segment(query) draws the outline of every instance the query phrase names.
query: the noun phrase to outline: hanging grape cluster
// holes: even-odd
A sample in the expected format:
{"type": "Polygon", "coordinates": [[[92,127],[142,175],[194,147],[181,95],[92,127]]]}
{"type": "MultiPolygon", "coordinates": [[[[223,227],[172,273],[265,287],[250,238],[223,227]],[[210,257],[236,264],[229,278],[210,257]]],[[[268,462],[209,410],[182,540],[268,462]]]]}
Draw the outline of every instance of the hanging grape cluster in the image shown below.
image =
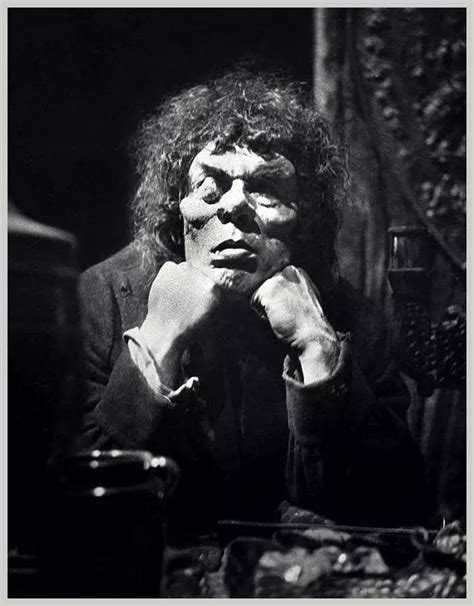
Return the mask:
{"type": "Polygon", "coordinates": [[[436,343],[431,324],[426,308],[421,303],[414,301],[407,301],[401,310],[401,326],[399,344],[399,356],[402,369],[417,381],[421,395],[427,397],[433,393],[435,377],[436,353],[436,343]]]}
{"type": "Polygon", "coordinates": [[[437,385],[445,387],[454,388],[465,383],[466,377],[466,318],[461,309],[455,306],[452,306],[447,309],[443,318],[436,328],[436,358],[437,378],[437,385]]]}
{"type": "Polygon", "coordinates": [[[401,311],[401,325],[399,345],[399,357],[402,369],[417,381],[421,395],[430,396],[434,387],[461,388],[465,385],[466,375],[466,316],[460,308],[452,306],[447,309],[441,321],[437,324],[431,324],[426,308],[422,304],[415,301],[407,301],[401,311]]]}

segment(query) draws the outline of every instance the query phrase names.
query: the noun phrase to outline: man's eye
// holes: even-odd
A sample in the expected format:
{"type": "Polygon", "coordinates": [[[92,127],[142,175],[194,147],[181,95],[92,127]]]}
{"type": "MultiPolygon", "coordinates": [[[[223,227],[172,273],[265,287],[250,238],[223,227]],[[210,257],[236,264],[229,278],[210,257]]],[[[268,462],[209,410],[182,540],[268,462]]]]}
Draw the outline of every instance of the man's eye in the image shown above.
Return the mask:
{"type": "Polygon", "coordinates": [[[254,182],[250,181],[247,185],[247,190],[249,194],[254,194],[255,196],[269,198],[278,198],[278,191],[272,183],[265,180],[259,180],[254,182]]]}
{"type": "Polygon", "coordinates": [[[280,203],[279,199],[274,196],[267,193],[251,192],[250,196],[254,201],[257,205],[265,207],[277,207],[280,203]]]}
{"type": "Polygon", "coordinates": [[[269,183],[265,182],[252,182],[247,185],[247,191],[250,197],[255,200],[256,203],[262,206],[266,206],[271,207],[278,205],[279,201],[279,198],[274,189],[269,183]]]}
{"type": "Polygon", "coordinates": [[[221,197],[222,193],[220,189],[215,180],[211,177],[206,177],[198,186],[198,190],[201,197],[205,202],[210,203],[217,201],[221,197]]]}
{"type": "Polygon", "coordinates": [[[254,182],[249,182],[246,187],[247,191],[252,194],[269,194],[270,192],[270,185],[264,182],[256,181],[254,182]]]}

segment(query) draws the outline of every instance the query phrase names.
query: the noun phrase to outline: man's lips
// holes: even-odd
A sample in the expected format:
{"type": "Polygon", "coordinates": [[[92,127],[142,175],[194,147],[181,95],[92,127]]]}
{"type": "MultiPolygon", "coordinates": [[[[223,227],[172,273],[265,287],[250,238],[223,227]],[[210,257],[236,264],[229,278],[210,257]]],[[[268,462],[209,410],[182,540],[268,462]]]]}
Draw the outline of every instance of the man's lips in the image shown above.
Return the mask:
{"type": "Polygon", "coordinates": [[[255,271],[257,264],[257,257],[255,249],[249,244],[243,240],[227,240],[220,243],[211,250],[213,256],[212,261],[212,265],[216,267],[225,267],[239,269],[243,269],[247,271],[255,271]]]}
{"type": "Polygon", "coordinates": [[[211,253],[218,253],[224,251],[237,250],[244,250],[249,252],[255,254],[255,249],[248,243],[242,239],[229,239],[220,243],[216,246],[211,249],[211,253]]]}

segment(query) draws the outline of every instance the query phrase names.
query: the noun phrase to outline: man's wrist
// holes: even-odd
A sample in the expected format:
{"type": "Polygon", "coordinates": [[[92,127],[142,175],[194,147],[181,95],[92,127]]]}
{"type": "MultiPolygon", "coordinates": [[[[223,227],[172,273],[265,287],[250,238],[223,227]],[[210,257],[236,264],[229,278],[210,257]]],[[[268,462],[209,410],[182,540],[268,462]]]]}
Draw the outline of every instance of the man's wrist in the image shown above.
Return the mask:
{"type": "Polygon", "coordinates": [[[161,380],[165,384],[174,388],[179,370],[180,362],[186,345],[181,335],[174,335],[171,330],[165,331],[157,331],[155,327],[145,320],[140,328],[140,332],[147,345],[148,350],[153,358],[161,380]]]}
{"type": "Polygon", "coordinates": [[[339,360],[341,349],[339,342],[332,343],[328,346],[322,346],[316,341],[307,344],[300,348],[298,357],[303,375],[303,380],[305,384],[322,381],[332,376],[339,360]]]}

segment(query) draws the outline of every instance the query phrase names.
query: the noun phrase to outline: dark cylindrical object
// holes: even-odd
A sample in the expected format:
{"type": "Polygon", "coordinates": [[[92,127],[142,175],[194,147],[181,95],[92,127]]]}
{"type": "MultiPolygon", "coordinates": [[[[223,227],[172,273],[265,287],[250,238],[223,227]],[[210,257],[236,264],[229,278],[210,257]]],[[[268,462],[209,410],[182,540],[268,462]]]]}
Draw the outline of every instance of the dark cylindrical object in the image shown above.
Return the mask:
{"type": "Polygon", "coordinates": [[[395,226],[388,229],[390,240],[390,254],[389,281],[395,296],[404,299],[415,299],[426,303],[430,295],[431,282],[430,261],[430,245],[428,233],[425,228],[408,226],[395,226]]]}
{"type": "Polygon", "coordinates": [[[70,234],[35,222],[23,216],[13,208],[9,208],[8,228],[8,478],[9,548],[17,555],[35,555],[38,549],[39,531],[43,523],[45,470],[48,460],[71,449],[79,426],[79,417],[81,341],[76,286],[78,273],[75,259],[76,241],[70,234]]]}
{"type": "Polygon", "coordinates": [[[154,456],[144,451],[96,451],[75,455],[61,462],[54,473],[55,480],[52,490],[51,508],[45,521],[46,537],[43,554],[44,597],[81,598],[150,598],[160,596],[161,571],[166,529],[164,503],[166,497],[173,492],[179,475],[177,467],[170,459],[154,456]]]}

